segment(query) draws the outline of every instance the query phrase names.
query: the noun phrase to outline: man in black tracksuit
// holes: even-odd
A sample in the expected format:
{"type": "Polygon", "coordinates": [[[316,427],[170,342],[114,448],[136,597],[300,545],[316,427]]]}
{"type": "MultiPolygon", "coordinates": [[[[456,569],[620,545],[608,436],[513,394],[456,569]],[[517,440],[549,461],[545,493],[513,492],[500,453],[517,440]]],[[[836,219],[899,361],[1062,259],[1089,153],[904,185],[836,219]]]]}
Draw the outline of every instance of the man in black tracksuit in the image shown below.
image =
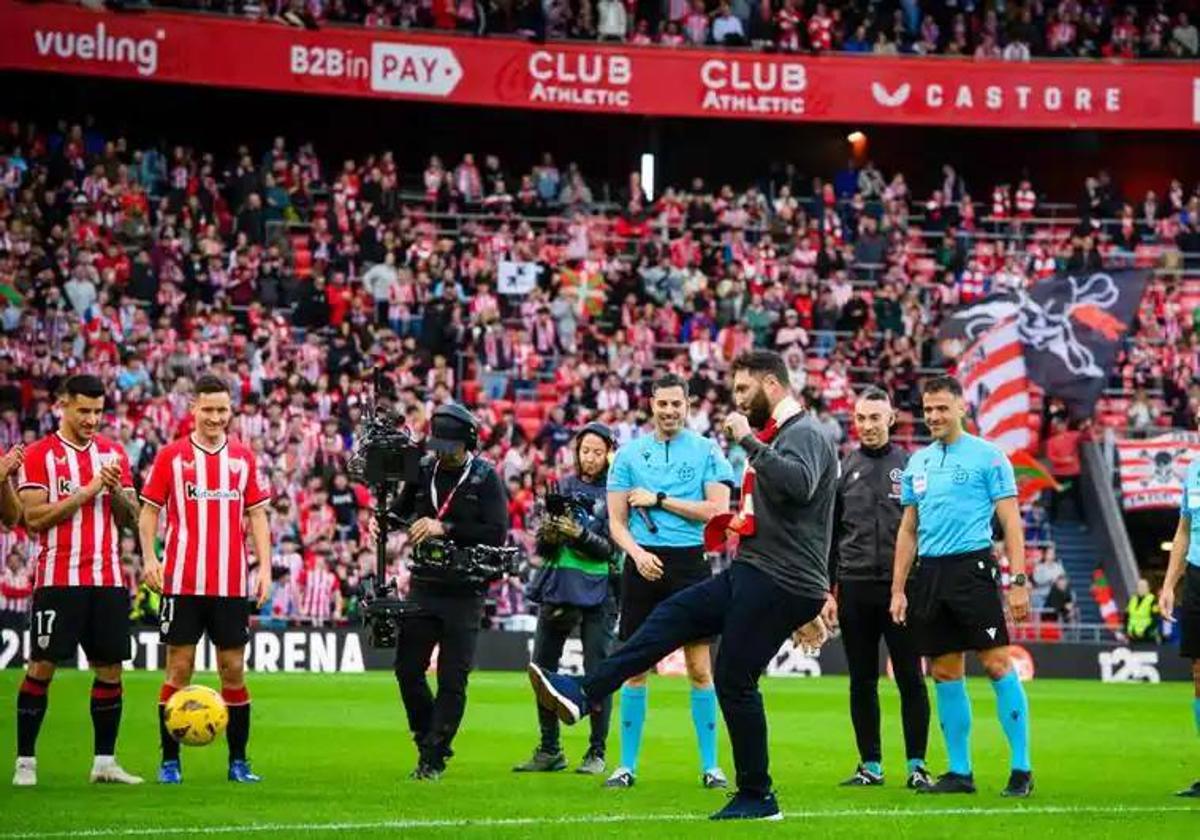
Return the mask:
{"type": "Polygon", "coordinates": [[[862,445],[843,459],[835,509],[835,532],[830,554],[830,579],[837,584],[838,618],[849,667],[851,712],[860,758],[855,774],[843,783],[846,787],[883,785],[878,687],[880,638],[886,641],[900,695],[908,765],[908,787],[914,789],[932,783],[924,765],[930,715],[929,701],[918,654],[908,629],[893,622],[889,616],[890,590],[896,536],[901,518],[900,481],[909,453],[889,441],[894,412],[887,392],[871,387],[860,396],[854,407],[854,424],[862,445]]]}

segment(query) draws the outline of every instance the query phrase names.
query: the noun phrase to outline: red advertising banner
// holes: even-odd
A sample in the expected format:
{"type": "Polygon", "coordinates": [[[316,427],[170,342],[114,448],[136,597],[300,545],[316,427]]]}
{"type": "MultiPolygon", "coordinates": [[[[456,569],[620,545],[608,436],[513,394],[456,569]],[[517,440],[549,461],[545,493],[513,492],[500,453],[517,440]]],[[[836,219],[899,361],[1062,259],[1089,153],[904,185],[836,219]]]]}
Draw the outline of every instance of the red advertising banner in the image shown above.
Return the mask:
{"type": "Polygon", "coordinates": [[[860,123],[1055,128],[1195,130],[1200,124],[1200,62],[999,62],[946,59],[762,54],[742,51],[688,50],[573,43],[534,44],[520,40],[411,34],[380,30],[333,28],[310,31],[237,19],[166,13],[126,14],[94,13],[79,7],[0,1],[0,68],[289,92],[436,101],[460,104],[596,113],[860,123]]]}

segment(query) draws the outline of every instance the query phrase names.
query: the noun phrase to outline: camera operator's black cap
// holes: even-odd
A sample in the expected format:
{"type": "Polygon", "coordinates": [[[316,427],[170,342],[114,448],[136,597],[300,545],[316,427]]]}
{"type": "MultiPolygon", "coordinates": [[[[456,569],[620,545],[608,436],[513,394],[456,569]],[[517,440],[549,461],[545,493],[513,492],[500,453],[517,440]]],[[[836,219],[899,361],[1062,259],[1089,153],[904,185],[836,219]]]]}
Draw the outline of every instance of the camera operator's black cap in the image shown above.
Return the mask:
{"type": "Polygon", "coordinates": [[[430,435],[426,443],[427,447],[435,452],[452,453],[461,448],[471,451],[477,448],[479,426],[478,421],[470,411],[456,403],[450,403],[436,408],[432,415],[430,435]]]}

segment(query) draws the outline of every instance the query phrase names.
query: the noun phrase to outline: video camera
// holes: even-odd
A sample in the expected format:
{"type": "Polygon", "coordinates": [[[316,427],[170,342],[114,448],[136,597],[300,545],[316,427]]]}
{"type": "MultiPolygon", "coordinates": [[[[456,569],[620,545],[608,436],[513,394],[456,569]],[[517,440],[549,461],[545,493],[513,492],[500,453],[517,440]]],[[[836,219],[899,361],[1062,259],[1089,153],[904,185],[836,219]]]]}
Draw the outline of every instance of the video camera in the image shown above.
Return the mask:
{"type": "Polygon", "coordinates": [[[375,513],[377,528],[376,567],[374,574],[364,576],[360,586],[363,621],[368,630],[369,645],[388,649],[396,645],[398,618],[420,612],[416,605],[398,598],[395,582],[386,579],[388,533],[395,524],[389,516],[391,501],[399,492],[405,482],[418,480],[424,449],[411,436],[397,417],[389,412],[378,412],[372,404],[359,431],[359,441],[349,463],[350,473],[371,487],[376,501],[375,513]]]}
{"type": "Polygon", "coordinates": [[[579,521],[591,513],[594,508],[594,500],[584,493],[563,493],[558,482],[552,482],[548,486],[542,501],[542,507],[545,514],[556,517],[567,516],[579,521]]]}

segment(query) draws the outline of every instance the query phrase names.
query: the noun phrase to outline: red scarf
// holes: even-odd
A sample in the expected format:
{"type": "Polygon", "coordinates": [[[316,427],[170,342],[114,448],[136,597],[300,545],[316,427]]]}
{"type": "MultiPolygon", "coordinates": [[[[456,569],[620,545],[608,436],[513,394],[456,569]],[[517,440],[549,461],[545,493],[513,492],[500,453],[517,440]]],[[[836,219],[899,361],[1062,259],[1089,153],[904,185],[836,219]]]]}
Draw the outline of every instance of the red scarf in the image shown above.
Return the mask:
{"type": "MultiPolygon", "coordinates": [[[[716,551],[724,548],[729,532],[745,538],[756,533],[753,498],[756,476],[753,465],[747,464],[743,475],[739,510],[735,513],[722,513],[710,519],[704,529],[705,550],[716,551]]],[[[782,426],[802,411],[801,406],[793,399],[789,397],[780,401],[763,429],[754,434],[761,443],[768,446],[772,444],[782,426]]]]}

